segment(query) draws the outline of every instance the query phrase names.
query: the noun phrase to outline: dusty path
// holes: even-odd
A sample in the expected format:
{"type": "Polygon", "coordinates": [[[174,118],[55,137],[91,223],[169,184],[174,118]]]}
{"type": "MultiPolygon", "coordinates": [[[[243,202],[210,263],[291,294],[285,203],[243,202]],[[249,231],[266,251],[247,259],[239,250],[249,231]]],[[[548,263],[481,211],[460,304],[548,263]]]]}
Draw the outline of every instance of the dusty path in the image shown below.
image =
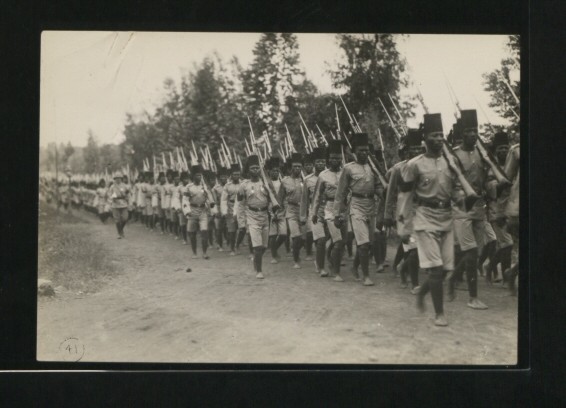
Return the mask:
{"type": "Polygon", "coordinates": [[[98,293],[87,295],[64,292],[51,299],[40,299],[38,305],[38,360],[50,361],[63,359],[62,343],[69,337],[84,347],[83,361],[133,362],[365,363],[398,364],[516,364],[517,300],[498,287],[490,287],[480,278],[480,296],[491,309],[477,312],[466,307],[467,292],[459,291],[456,301],[445,306],[450,327],[437,329],[432,323],[432,305],[427,297],[427,313],[419,314],[415,307],[415,297],[406,289],[402,289],[390,272],[371,276],[377,285],[367,288],[354,281],[349,273],[345,273],[346,282],[338,283],[317,276],[311,263],[304,262],[302,270],[293,270],[288,257],[278,265],[269,265],[270,255],[264,260],[265,280],[256,280],[246,254],[234,257],[212,250],[210,261],[190,259],[188,247],[170,237],[149,232],[139,224],[127,225],[125,240],[116,240],[113,225],[103,225],[86,213],[89,224],[73,224],[70,228],[89,229],[93,240],[104,243],[108,255],[119,271],[118,276],[106,283],[98,293]],[[190,265],[194,272],[186,273],[185,268],[190,265]]]}

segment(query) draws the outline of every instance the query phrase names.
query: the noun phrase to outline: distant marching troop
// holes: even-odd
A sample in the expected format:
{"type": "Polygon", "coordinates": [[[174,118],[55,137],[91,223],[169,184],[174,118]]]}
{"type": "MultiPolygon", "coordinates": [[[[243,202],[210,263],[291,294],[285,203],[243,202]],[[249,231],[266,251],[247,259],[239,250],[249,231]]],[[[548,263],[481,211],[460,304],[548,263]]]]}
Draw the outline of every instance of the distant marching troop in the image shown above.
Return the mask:
{"type": "Polygon", "coordinates": [[[462,281],[465,273],[469,295],[468,307],[479,310],[488,308],[478,297],[478,271],[489,283],[503,281],[515,297],[518,263],[512,265],[512,254],[519,238],[519,144],[511,146],[506,132],[496,132],[486,143],[479,136],[476,110],[462,110],[446,138],[440,114],[429,114],[425,114],[419,128],[401,128],[398,152],[401,161],[387,169],[380,134],[375,147],[348,111],[352,132],[341,131],[337,117],[337,131],[327,138],[319,129],[320,139],[305,126],[301,128],[306,154],[298,153],[288,132],[274,153],[267,133],[256,139],[250,122],[250,141],[246,140],[246,157],[243,161],[223,140],[218,151],[219,163],[213,160],[208,146],[198,152],[192,143],[190,166],[181,147],[169,155],[169,165],[163,153],[159,164],[154,156],[153,172],[146,160],[141,173],[115,172],[111,178],[79,175],[56,178],[50,173],[40,176],[40,195],[44,200],[69,208],[83,208],[98,215],[103,223],[112,213],[119,239],[124,239],[125,223],[139,221],[149,230],[171,235],[191,247],[193,258],[197,258],[197,232],[200,232],[202,257],[209,260],[208,248],[216,241],[217,251],[224,251],[224,241],[231,257],[237,255],[247,235],[256,278],[264,279],[262,260],[266,249],[271,250],[271,264],[280,263],[279,249],[284,245],[292,255],[294,269],[301,269],[301,249],[306,249],[306,260],[313,260],[313,245],[315,250],[314,266],[321,277],[332,277],[335,282],[344,282],[341,270],[346,249],[353,262],[351,272],[365,287],[374,285],[369,276],[370,257],[374,258],[378,273],[383,272],[386,261],[387,238],[395,239],[390,228],[396,229],[399,242],[392,267],[403,288],[411,287],[411,293],[417,296],[417,307],[424,311],[424,297],[430,292],[435,313],[434,325],[447,326],[443,303],[443,281],[447,280],[447,300],[454,301],[456,284],[462,281]],[[427,280],[419,283],[419,268],[427,273],[427,280]]]}

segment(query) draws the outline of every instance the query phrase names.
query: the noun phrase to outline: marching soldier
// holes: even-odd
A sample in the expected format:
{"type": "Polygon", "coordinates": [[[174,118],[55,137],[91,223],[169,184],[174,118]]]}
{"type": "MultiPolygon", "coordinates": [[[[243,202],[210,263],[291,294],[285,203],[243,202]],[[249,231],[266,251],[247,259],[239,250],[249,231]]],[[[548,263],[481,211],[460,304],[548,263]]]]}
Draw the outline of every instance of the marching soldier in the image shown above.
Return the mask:
{"type": "MultiPolygon", "coordinates": [[[[401,236],[406,234],[410,235],[407,243],[400,242],[401,250],[405,255],[403,264],[400,271],[401,279],[401,285],[403,288],[407,287],[407,271],[412,285],[411,294],[417,294],[419,290],[419,280],[418,276],[419,268],[419,263],[416,239],[412,226],[403,220],[413,218],[414,214],[409,215],[404,213],[405,209],[403,205],[409,197],[410,192],[404,192],[399,189],[402,184],[401,171],[407,164],[412,159],[422,153],[423,134],[421,129],[409,129],[402,148],[404,160],[394,165],[390,170],[389,183],[387,191],[385,206],[384,224],[389,227],[396,225],[397,233],[401,236]]],[[[410,210],[414,210],[411,205],[410,210]]]]}
{"type": "Polygon", "coordinates": [[[182,202],[183,211],[187,219],[187,229],[191,244],[193,254],[193,258],[197,258],[197,247],[196,232],[200,228],[202,249],[203,255],[203,259],[208,260],[209,256],[207,255],[208,243],[208,232],[209,210],[209,205],[214,205],[214,203],[209,203],[207,195],[202,181],[203,173],[202,169],[200,165],[195,165],[191,167],[192,183],[187,186],[185,190],[182,202]]]}
{"type": "Polygon", "coordinates": [[[341,174],[335,196],[335,225],[339,230],[344,222],[342,215],[348,191],[351,191],[349,214],[359,256],[359,260],[364,279],[363,286],[372,286],[373,282],[369,279],[369,258],[370,246],[373,240],[376,224],[376,206],[375,195],[383,196],[383,187],[368,163],[369,149],[368,135],[364,133],[355,133],[352,137],[352,146],[357,160],[347,164],[341,174]]]}
{"type": "Polygon", "coordinates": [[[146,174],[146,182],[142,189],[145,199],[144,198],[146,219],[147,224],[146,225],[149,230],[154,231],[154,216],[152,199],[155,189],[154,180],[154,176],[153,172],[148,171],[146,174]]]}
{"type": "MultiPolygon", "coordinates": [[[[461,251],[461,261],[454,274],[449,280],[449,301],[455,298],[454,285],[455,281],[465,269],[468,286],[469,296],[468,307],[478,310],[488,309],[486,305],[477,298],[477,276],[479,249],[485,245],[490,245],[489,252],[494,252],[496,237],[492,227],[487,221],[486,214],[486,203],[483,197],[485,190],[485,184],[487,180],[487,169],[482,157],[476,146],[478,135],[478,129],[477,114],[475,110],[461,110],[461,116],[462,144],[453,150],[462,165],[465,177],[476,192],[482,196],[475,203],[471,211],[466,211],[458,205],[454,204],[454,229],[461,251]]],[[[494,258],[492,253],[489,258],[494,258]]]]}
{"type": "MultiPolygon", "coordinates": [[[[315,226],[322,223],[320,216],[320,209],[323,209],[323,218],[326,224],[332,244],[330,251],[330,264],[332,273],[335,282],[343,282],[340,272],[340,268],[343,254],[347,232],[347,226],[345,222],[338,227],[333,223],[336,217],[335,206],[335,197],[339,180],[342,172],[342,143],[338,140],[330,140],[327,152],[328,169],[321,171],[316,184],[312,204],[311,213],[313,214],[312,221],[315,226]]],[[[317,244],[317,263],[319,255],[319,248],[317,244]]],[[[346,215],[344,211],[342,218],[346,215]]]]}
{"type": "Polygon", "coordinates": [[[109,188],[107,194],[112,203],[112,212],[118,234],[118,239],[125,238],[124,232],[124,228],[128,219],[128,207],[129,187],[122,182],[122,175],[118,173],[114,175],[114,183],[109,188]]]}
{"type": "Polygon", "coordinates": [[[285,218],[287,219],[290,234],[292,241],[292,248],[294,264],[292,268],[301,269],[299,256],[302,245],[302,237],[305,232],[305,228],[300,225],[300,205],[303,188],[303,179],[301,174],[303,169],[302,156],[297,153],[293,153],[290,158],[291,168],[291,175],[283,178],[281,187],[279,193],[279,197],[278,201],[284,205],[285,209],[285,218]]]}
{"type": "Polygon", "coordinates": [[[180,183],[177,187],[175,193],[176,199],[175,203],[178,220],[179,228],[178,234],[180,239],[182,237],[183,241],[183,245],[188,245],[187,238],[188,240],[187,222],[187,218],[183,211],[182,203],[189,184],[189,173],[186,171],[181,171],[180,176],[180,183]]]}
{"type": "MultiPolygon", "coordinates": [[[[303,156],[303,163],[305,178],[304,176],[303,189],[304,194],[305,188],[312,193],[316,184],[316,181],[318,174],[315,175],[314,162],[314,149],[313,152],[303,156]],[[310,187],[304,187],[309,183],[310,187]]],[[[312,224],[308,218],[308,205],[307,203],[304,209],[305,212],[304,219],[300,208],[300,224],[304,229],[305,232],[304,237],[305,238],[304,243],[306,254],[305,260],[308,261],[312,260],[313,235],[312,224]]],[[[303,193],[301,196],[301,206],[305,199],[308,203],[312,202],[312,197],[305,197],[303,193]]]]}
{"type": "MultiPolygon", "coordinates": [[[[212,193],[214,198],[216,207],[220,209],[221,207],[221,201],[222,193],[227,182],[228,176],[226,169],[222,167],[219,167],[217,175],[217,182],[212,189],[212,193]]],[[[226,219],[224,215],[219,211],[214,217],[215,228],[216,232],[217,244],[217,248],[219,252],[223,252],[223,238],[226,233],[226,219]]]]}
{"type": "Polygon", "coordinates": [[[268,208],[271,204],[267,187],[260,178],[260,165],[258,156],[253,155],[248,157],[248,168],[250,178],[246,183],[242,183],[238,191],[238,201],[239,205],[244,204],[249,232],[252,246],[254,254],[253,259],[254,269],[256,273],[256,278],[260,279],[264,278],[262,271],[262,258],[268,243],[269,222],[268,215],[268,208]]]}
{"type": "Polygon", "coordinates": [[[236,235],[238,228],[236,215],[234,211],[234,207],[240,185],[240,180],[241,170],[239,164],[232,164],[230,169],[231,173],[230,177],[230,181],[225,184],[221,196],[221,203],[220,212],[224,218],[228,235],[228,241],[231,251],[229,256],[235,256],[236,235]]]}
{"type": "Polygon", "coordinates": [[[152,205],[154,209],[154,214],[156,214],[156,218],[159,222],[159,225],[161,230],[160,235],[164,235],[165,231],[165,214],[166,186],[166,176],[164,172],[160,172],[158,176],[158,185],[155,186],[154,192],[152,198],[153,202],[152,205]]]}
{"type": "Polygon", "coordinates": [[[317,250],[315,263],[316,271],[322,277],[328,276],[328,273],[324,270],[326,253],[326,236],[324,224],[324,208],[319,206],[318,212],[312,212],[310,208],[313,204],[314,195],[319,175],[326,167],[326,152],[324,147],[318,147],[313,149],[311,156],[314,163],[314,171],[305,178],[301,199],[300,212],[300,221],[303,226],[306,222],[307,228],[307,255],[309,254],[308,249],[309,232],[316,243],[317,250]]]}
{"type": "MultiPolygon", "coordinates": [[[[273,211],[270,218],[269,237],[270,242],[269,243],[272,257],[271,264],[275,264],[279,263],[280,258],[278,254],[278,250],[281,245],[286,242],[288,233],[287,226],[287,222],[285,218],[285,207],[282,205],[277,211],[273,211]]],[[[280,168],[280,160],[276,157],[272,157],[266,161],[266,166],[272,183],[274,188],[274,192],[278,197],[281,189],[280,168]]]]}
{"type": "Polygon", "coordinates": [[[104,223],[108,217],[107,206],[107,192],[106,183],[104,179],[100,179],[97,190],[96,189],[95,205],[97,209],[100,220],[104,223]]]}

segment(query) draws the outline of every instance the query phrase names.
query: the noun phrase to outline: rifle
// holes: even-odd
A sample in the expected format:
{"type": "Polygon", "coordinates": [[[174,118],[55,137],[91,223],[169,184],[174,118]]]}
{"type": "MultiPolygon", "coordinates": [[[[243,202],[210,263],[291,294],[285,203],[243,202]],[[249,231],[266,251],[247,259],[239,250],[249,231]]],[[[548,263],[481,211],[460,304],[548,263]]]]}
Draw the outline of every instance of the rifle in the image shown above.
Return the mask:
{"type": "MultiPolygon", "coordinates": [[[[262,180],[266,188],[268,193],[269,199],[273,207],[280,207],[280,205],[276,197],[277,197],[272,188],[272,184],[269,179],[266,175],[264,169],[264,163],[260,155],[258,153],[258,157],[260,162],[260,172],[262,180]]],[[[250,118],[248,117],[249,124],[252,138],[255,139],[251,122],[250,118]]],[[[254,150],[257,151],[257,146],[253,145],[254,150]]]]}
{"type": "Polygon", "coordinates": [[[385,107],[380,97],[378,97],[378,99],[390,122],[392,128],[397,136],[398,142],[401,140],[401,136],[395,126],[395,124],[392,119],[385,107]]]}
{"type": "Polygon", "coordinates": [[[479,198],[479,197],[464,175],[459,165],[456,163],[457,157],[444,138],[442,152],[450,168],[456,175],[459,181],[466,196],[465,201],[465,208],[467,212],[472,208],[474,204],[479,198]]]}
{"type": "Polygon", "coordinates": [[[402,126],[401,127],[405,136],[407,135],[406,127],[407,129],[406,121],[402,116],[390,94],[388,92],[388,96],[399,118],[402,122],[402,126]]]}

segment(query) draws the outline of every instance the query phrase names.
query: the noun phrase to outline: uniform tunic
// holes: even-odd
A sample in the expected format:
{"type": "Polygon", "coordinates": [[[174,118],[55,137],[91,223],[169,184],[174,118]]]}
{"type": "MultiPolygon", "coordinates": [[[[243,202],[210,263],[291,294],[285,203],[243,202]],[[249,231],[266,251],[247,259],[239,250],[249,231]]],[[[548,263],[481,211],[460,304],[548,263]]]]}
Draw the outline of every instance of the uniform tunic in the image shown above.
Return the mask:
{"type": "Polygon", "coordinates": [[[123,221],[127,221],[128,217],[128,203],[129,189],[127,185],[123,184],[118,185],[115,183],[108,188],[107,195],[111,201],[111,204],[113,216],[116,222],[123,221]]]}
{"type": "Polygon", "coordinates": [[[484,162],[477,148],[470,151],[463,150],[461,145],[454,150],[455,155],[459,158],[465,178],[480,197],[475,203],[471,210],[467,211],[460,205],[453,205],[454,221],[454,229],[460,248],[464,251],[483,246],[489,242],[496,240],[496,236],[491,225],[487,221],[485,193],[485,185],[487,181],[487,166],[484,162]]]}
{"type": "Polygon", "coordinates": [[[202,182],[199,184],[190,183],[185,189],[182,201],[182,206],[184,214],[187,216],[187,231],[191,232],[195,232],[199,227],[202,232],[208,230],[208,219],[209,215],[208,202],[208,198],[202,182]]]}
{"type": "MultiPolygon", "coordinates": [[[[281,206],[276,213],[272,213],[271,215],[269,231],[269,236],[288,235],[287,227],[287,223],[285,217],[285,208],[284,203],[281,203],[281,206]]],[[[275,195],[279,198],[279,195],[282,183],[279,179],[275,180],[271,180],[274,188],[275,195]]]]}
{"type": "Polygon", "coordinates": [[[224,186],[222,190],[220,201],[220,210],[221,214],[225,216],[226,222],[226,227],[228,232],[235,232],[237,229],[237,222],[236,217],[234,213],[234,205],[236,200],[236,196],[239,189],[241,185],[240,182],[236,183],[229,181],[224,186]]]}
{"type": "Polygon", "coordinates": [[[306,229],[300,226],[299,222],[300,218],[300,206],[303,189],[303,182],[301,178],[294,178],[290,176],[287,176],[282,179],[282,184],[279,193],[279,202],[285,204],[285,217],[288,222],[291,237],[293,238],[301,236],[306,232],[306,229]]]}
{"type": "Polygon", "coordinates": [[[238,203],[245,208],[246,221],[253,247],[267,247],[269,222],[268,213],[268,209],[270,201],[267,189],[261,180],[255,182],[250,180],[241,185],[237,194],[244,199],[238,203]]]}
{"type": "Polygon", "coordinates": [[[357,245],[362,245],[373,241],[373,237],[376,223],[376,204],[375,195],[381,196],[383,193],[383,187],[372,171],[369,164],[360,164],[356,162],[352,162],[345,165],[339,180],[335,198],[334,206],[335,212],[339,214],[343,212],[346,206],[345,201],[349,189],[352,193],[349,210],[349,216],[357,245]]]}
{"type": "MultiPolygon", "coordinates": [[[[311,208],[311,213],[315,213],[319,214],[319,219],[322,218],[327,221],[326,224],[331,238],[333,242],[337,242],[345,238],[347,231],[347,225],[343,225],[339,230],[334,224],[335,213],[334,202],[339,180],[342,172],[341,167],[337,172],[327,169],[323,171],[319,174],[316,186],[315,185],[314,195],[311,208]]],[[[342,215],[345,215],[346,211],[345,208],[342,215]]]]}
{"type": "MultiPolygon", "coordinates": [[[[425,268],[441,267],[445,270],[454,270],[454,239],[452,209],[450,203],[453,198],[460,201],[459,188],[456,177],[448,167],[448,163],[444,157],[428,157],[423,154],[410,160],[401,170],[401,175],[404,183],[412,183],[412,194],[406,201],[407,208],[404,214],[413,214],[411,206],[416,205],[412,219],[417,245],[420,267],[425,268]],[[441,208],[433,208],[422,204],[424,203],[441,205],[441,208]]],[[[412,221],[408,219],[401,222],[412,221]]]]}

